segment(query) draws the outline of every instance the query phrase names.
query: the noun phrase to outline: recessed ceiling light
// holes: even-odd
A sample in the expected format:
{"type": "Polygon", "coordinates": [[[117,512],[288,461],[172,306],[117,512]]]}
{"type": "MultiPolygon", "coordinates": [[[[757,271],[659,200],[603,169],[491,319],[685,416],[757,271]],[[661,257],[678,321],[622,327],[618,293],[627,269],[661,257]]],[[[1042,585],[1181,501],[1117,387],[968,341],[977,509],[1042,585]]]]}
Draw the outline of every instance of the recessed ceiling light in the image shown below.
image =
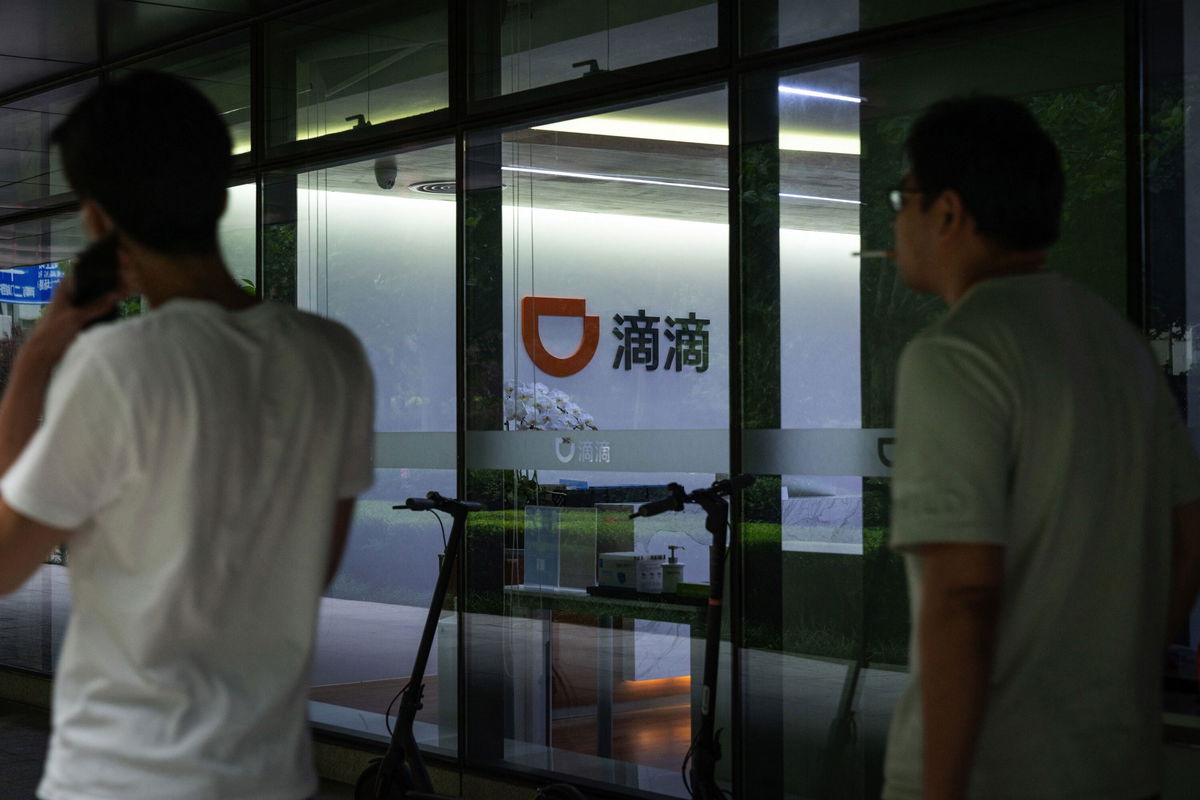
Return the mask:
{"type": "Polygon", "coordinates": [[[454,195],[456,192],[456,182],[453,180],[443,180],[441,181],[429,181],[410,184],[407,188],[411,191],[418,193],[441,195],[454,195]]]}

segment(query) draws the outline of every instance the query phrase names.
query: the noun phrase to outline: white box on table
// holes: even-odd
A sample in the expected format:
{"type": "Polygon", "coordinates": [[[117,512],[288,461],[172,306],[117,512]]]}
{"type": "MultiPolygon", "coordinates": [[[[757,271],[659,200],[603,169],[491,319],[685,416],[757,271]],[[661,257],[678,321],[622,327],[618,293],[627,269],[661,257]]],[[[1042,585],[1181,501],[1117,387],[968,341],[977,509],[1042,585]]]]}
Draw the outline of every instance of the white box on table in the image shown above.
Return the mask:
{"type": "Polygon", "coordinates": [[[598,554],[598,584],[603,587],[624,588],[631,588],[641,592],[662,593],[662,565],[665,560],[665,555],[628,552],[610,552],[598,554]]]}

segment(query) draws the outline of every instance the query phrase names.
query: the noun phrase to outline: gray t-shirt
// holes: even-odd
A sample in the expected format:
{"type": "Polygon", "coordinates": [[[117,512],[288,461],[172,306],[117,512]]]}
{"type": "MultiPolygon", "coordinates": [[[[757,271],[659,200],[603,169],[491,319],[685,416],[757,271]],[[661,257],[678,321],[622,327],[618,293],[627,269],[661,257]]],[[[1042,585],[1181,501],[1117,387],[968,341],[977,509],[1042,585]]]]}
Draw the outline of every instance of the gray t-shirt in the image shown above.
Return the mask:
{"type": "MultiPolygon", "coordinates": [[[[991,543],[1005,548],[1005,585],[989,697],[969,784],[971,798],[1134,798],[1155,794],[1161,781],[1160,659],[1164,640],[1172,545],[1172,507],[1200,497],[1200,468],[1166,385],[1140,335],[1104,301],[1061,276],[1049,272],[988,280],[975,286],[942,319],[912,341],[902,355],[898,380],[891,544],[898,551],[931,542],[991,543]]],[[[907,555],[913,627],[910,683],[897,706],[889,738],[884,797],[893,800],[921,797],[920,667],[915,646],[921,579],[917,558],[907,555]]]]}

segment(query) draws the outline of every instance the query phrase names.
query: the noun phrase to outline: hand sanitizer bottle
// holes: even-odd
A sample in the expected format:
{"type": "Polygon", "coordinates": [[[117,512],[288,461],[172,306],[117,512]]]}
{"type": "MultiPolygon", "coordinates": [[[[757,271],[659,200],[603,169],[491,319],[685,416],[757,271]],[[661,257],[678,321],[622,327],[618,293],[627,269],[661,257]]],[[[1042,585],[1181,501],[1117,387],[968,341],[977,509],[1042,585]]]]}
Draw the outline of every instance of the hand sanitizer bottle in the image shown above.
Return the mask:
{"type": "Polygon", "coordinates": [[[670,545],[668,548],[670,555],[667,563],[662,566],[662,589],[663,593],[677,593],[678,585],[683,579],[684,571],[684,564],[678,562],[675,553],[676,549],[687,549],[681,546],[670,545]]]}

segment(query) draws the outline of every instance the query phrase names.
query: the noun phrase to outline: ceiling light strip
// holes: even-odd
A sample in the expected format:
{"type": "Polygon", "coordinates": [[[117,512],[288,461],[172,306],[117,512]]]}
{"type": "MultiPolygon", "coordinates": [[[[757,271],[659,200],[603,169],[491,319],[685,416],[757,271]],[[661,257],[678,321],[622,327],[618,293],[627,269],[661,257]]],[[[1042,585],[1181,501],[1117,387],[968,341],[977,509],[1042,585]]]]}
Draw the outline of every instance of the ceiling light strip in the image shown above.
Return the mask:
{"type": "MultiPolygon", "coordinates": [[[[671,123],[597,115],[534,126],[534,130],[580,134],[728,146],[728,129],[722,126],[695,124],[671,123]]],[[[788,129],[780,129],[778,142],[780,150],[860,155],[861,145],[858,136],[788,129]]]]}
{"type": "Polygon", "coordinates": [[[698,184],[662,181],[650,179],[564,171],[521,166],[502,166],[502,171],[537,174],[554,176],[637,184],[720,191],[728,191],[728,187],[698,184]]]}
{"type": "Polygon", "coordinates": [[[782,93],[803,96],[861,104],[866,98],[831,93],[791,86],[779,85],[778,91],[782,93]]]}
{"type": "MultiPolygon", "coordinates": [[[[519,165],[501,166],[502,171],[614,182],[716,191],[728,192],[728,187],[712,185],[664,181],[651,179],[547,169],[519,165]]],[[[788,193],[779,193],[781,198],[861,205],[861,201],[854,200],[788,193]]]]}
{"type": "Polygon", "coordinates": [[[780,193],[780,198],[818,201],[847,204],[862,205],[861,201],[820,196],[816,196],[788,193],[780,193]]]}

